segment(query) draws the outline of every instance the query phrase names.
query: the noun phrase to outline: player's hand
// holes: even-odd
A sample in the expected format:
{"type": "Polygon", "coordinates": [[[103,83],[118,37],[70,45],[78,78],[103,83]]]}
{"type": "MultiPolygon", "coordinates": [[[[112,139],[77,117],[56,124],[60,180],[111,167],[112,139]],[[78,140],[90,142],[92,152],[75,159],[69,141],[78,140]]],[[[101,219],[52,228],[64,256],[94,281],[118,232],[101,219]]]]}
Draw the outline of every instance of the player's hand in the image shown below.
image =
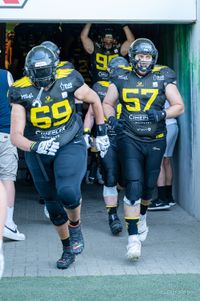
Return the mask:
{"type": "Polygon", "coordinates": [[[106,154],[110,145],[109,139],[110,138],[106,135],[102,136],[97,136],[95,141],[97,150],[100,152],[100,156],[103,158],[106,154]]]}
{"type": "Polygon", "coordinates": [[[88,150],[92,145],[91,145],[93,141],[94,140],[90,137],[92,136],[88,133],[84,134],[83,136],[88,150]]]}
{"type": "Polygon", "coordinates": [[[36,152],[40,154],[43,154],[48,155],[55,156],[56,153],[59,148],[59,142],[55,142],[55,138],[54,138],[44,141],[37,142],[33,142],[30,148],[31,151],[36,152]]]}
{"type": "Polygon", "coordinates": [[[108,119],[108,124],[111,128],[113,130],[117,133],[120,133],[124,128],[124,120],[122,119],[118,119],[113,116],[110,116],[108,119]]]}
{"type": "Polygon", "coordinates": [[[157,123],[165,119],[166,117],[166,112],[165,110],[161,110],[149,109],[151,110],[147,110],[146,112],[148,116],[149,120],[150,121],[156,123],[157,123]]]}

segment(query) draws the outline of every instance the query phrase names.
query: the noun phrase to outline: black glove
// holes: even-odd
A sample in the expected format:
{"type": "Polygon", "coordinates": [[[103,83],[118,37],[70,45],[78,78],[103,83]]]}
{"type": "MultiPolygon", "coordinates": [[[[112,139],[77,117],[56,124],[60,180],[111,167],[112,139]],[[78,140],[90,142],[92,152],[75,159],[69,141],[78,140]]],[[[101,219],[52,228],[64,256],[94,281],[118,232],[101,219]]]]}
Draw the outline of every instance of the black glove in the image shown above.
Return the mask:
{"type": "Polygon", "coordinates": [[[110,116],[108,119],[108,125],[117,133],[121,132],[124,128],[124,120],[115,118],[114,116],[110,116]]]}
{"type": "Polygon", "coordinates": [[[161,110],[149,109],[151,110],[147,110],[146,112],[148,116],[149,120],[150,121],[156,123],[157,123],[165,119],[166,117],[166,112],[165,110],[161,110]]]}

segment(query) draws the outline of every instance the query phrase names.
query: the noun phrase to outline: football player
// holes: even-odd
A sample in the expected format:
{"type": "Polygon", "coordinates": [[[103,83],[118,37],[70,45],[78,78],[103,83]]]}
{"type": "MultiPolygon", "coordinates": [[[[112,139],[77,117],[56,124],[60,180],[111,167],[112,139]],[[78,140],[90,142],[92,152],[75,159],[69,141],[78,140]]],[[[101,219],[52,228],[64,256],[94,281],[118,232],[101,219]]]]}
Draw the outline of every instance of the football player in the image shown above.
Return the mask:
{"type": "Polygon", "coordinates": [[[79,72],[73,69],[63,69],[57,68],[57,59],[52,51],[44,46],[40,45],[35,47],[28,53],[25,63],[26,76],[15,82],[9,92],[9,97],[12,104],[11,129],[11,139],[13,144],[25,151],[25,158],[36,188],[45,201],[50,216],[50,220],[55,226],[63,246],[63,252],[61,257],[57,262],[57,268],[62,269],[68,268],[75,259],[75,254],[79,254],[83,251],[84,245],[80,222],[81,198],[81,193],[80,186],[86,170],[86,145],[82,133],[82,122],[75,109],[75,98],[80,99],[92,105],[96,120],[97,126],[97,132],[96,145],[102,157],[106,154],[109,144],[101,103],[97,94],[85,84],[83,79],[79,72]],[[78,243],[77,248],[71,246],[70,237],[71,234],[78,243]],[[63,215],[63,206],[68,214],[63,215]],[[68,219],[70,222],[70,227],[68,227],[68,219]],[[77,165],[77,160],[82,163],[77,165]]]}
{"type": "MultiPolygon", "coordinates": [[[[119,160],[117,152],[116,137],[116,130],[107,122],[108,134],[110,142],[110,147],[107,153],[104,158],[100,158],[102,168],[104,184],[103,191],[103,195],[106,207],[108,214],[108,221],[110,229],[113,235],[118,235],[122,230],[122,225],[120,220],[117,214],[118,200],[118,196],[117,185],[120,179],[120,167],[119,160]]],[[[110,61],[108,65],[109,78],[110,80],[116,76],[124,75],[131,70],[128,62],[125,58],[118,56],[110,61]]],[[[91,129],[94,123],[94,115],[91,107],[90,107],[84,121],[84,136],[88,147],[90,147],[91,133],[91,129]]],[[[99,81],[94,84],[92,88],[97,92],[102,102],[106,95],[107,90],[110,82],[104,81],[99,81]]],[[[119,103],[116,107],[115,114],[116,118],[119,119],[121,111],[121,106],[119,103]]]]}
{"type": "Polygon", "coordinates": [[[142,38],[134,41],[129,48],[129,59],[133,69],[131,72],[113,78],[109,87],[103,103],[104,111],[110,125],[116,128],[120,126],[122,132],[118,131],[117,140],[117,147],[123,171],[125,189],[124,204],[124,213],[127,226],[128,235],[127,256],[129,259],[136,260],[141,256],[141,241],[145,240],[148,232],[148,228],[146,222],[146,214],[148,206],[151,201],[153,193],[159,173],[162,159],[166,145],[166,130],[165,119],[179,116],[184,110],[182,98],[176,85],[176,77],[174,71],[165,66],[155,65],[158,57],[158,52],[153,42],[147,39],[142,38]],[[122,106],[121,117],[123,121],[123,127],[115,117],[115,109],[118,99],[122,106]],[[165,110],[164,105],[167,98],[171,106],[165,110]]]}
{"type": "Polygon", "coordinates": [[[91,24],[87,23],[84,27],[81,33],[81,40],[84,48],[89,55],[90,53],[91,65],[91,74],[93,83],[100,81],[108,81],[109,77],[108,69],[108,64],[111,59],[118,56],[125,56],[128,54],[128,50],[130,45],[134,40],[134,36],[128,26],[127,24],[122,26],[127,40],[123,42],[121,46],[116,39],[116,35],[112,27],[105,28],[101,34],[101,41],[100,43],[92,41],[89,35],[91,27],[91,24]]]}

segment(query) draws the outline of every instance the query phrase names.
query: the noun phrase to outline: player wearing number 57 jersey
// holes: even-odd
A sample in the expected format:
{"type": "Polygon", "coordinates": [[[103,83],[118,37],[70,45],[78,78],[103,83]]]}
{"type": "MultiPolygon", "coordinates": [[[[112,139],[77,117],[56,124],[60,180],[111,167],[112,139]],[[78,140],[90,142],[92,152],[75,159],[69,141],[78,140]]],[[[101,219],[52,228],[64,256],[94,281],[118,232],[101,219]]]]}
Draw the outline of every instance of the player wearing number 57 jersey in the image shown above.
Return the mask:
{"type": "Polygon", "coordinates": [[[9,97],[12,104],[11,129],[11,140],[14,145],[25,151],[25,158],[33,178],[34,183],[41,197],[44,199],[52,222],[55,226],[63,246],[63,252],[61,257],[57,262],[58,269],[66,269],[75,259],[75,254],[81,253],[84,247],[84,243],[80,225],[81,195],[80,186],[86,170],[86,145],[82,133],[82,125],[79,117],[75,109],[75,98],[80,99],[92,105],[97,123],[97,148],[104,156],[109,146],[109,140],[106,134],[103,112],[100,100],[97,94],[86,85],[82,77],[76,70],[67,68],[63,69],[57,68],[58,60],[52,51],[44,46],[35,46],[28,54],[26,58],[25,65],[26,76],[14,83],[9,92],[9,97]],[[70,227],[68,227],[68,218],[70,223],[70,227]],[[76,164],[78,159],[81,164],[76,164]],[[67,215],[63,209],[66,209],[67,215]]]}
{"type": "Polygon", "coordinates": [[[141,253],[141,241],[145,240],[148,232],[148,228],[146,224],[146,214],[149,203],[150,204],[159,173],[160,167],[166,144],[165,135],[166,135],[165,118],[169,118],[176,117],[184,112],[184,108],[182,99],[177,87],[175,73],[168,67],[155,65],[158,57],[158,52],[153,43],[147,39],[136,39],[129,48],[129,59],[132,66],[133,70],[127,74],[119,76],[113,79],[103,103],[104,111],[108,121],[117,127],[119,121],[115,120],[114,113],[115,104],[118,99],[122,106],[120,121],[123,125],[121,132],[117,135],[117,145],[123,171],[123,176],[125,184],[124,211],[128,234],[127,257],[134,260],[140,257],[141,253]],[[164,111],[164,106],[166,97],[172,106],[164,111]]]}

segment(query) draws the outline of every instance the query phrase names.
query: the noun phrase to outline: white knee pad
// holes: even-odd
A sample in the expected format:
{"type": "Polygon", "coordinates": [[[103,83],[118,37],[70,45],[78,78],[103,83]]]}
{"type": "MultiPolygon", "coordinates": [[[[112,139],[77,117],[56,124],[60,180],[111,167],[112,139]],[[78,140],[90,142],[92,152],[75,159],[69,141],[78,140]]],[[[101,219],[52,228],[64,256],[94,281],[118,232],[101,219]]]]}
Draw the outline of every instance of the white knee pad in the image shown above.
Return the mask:
{"type": "Polygon", "coordinates": [[[124,196],[123,200],[126,205],[134,207],[132,206],[136,206],[140,204],[141,202],[141,198],[135,201],[130,201],[130,200],[125,197],[127,196],[124,196]]]}
{"type": "Polygon", "coordinates": [[[117,186],[110,187],[104,186],[103,189],[103,196],[106,197],[113,196],[117,196],[118,194],[117,190],[117,186]]]}

